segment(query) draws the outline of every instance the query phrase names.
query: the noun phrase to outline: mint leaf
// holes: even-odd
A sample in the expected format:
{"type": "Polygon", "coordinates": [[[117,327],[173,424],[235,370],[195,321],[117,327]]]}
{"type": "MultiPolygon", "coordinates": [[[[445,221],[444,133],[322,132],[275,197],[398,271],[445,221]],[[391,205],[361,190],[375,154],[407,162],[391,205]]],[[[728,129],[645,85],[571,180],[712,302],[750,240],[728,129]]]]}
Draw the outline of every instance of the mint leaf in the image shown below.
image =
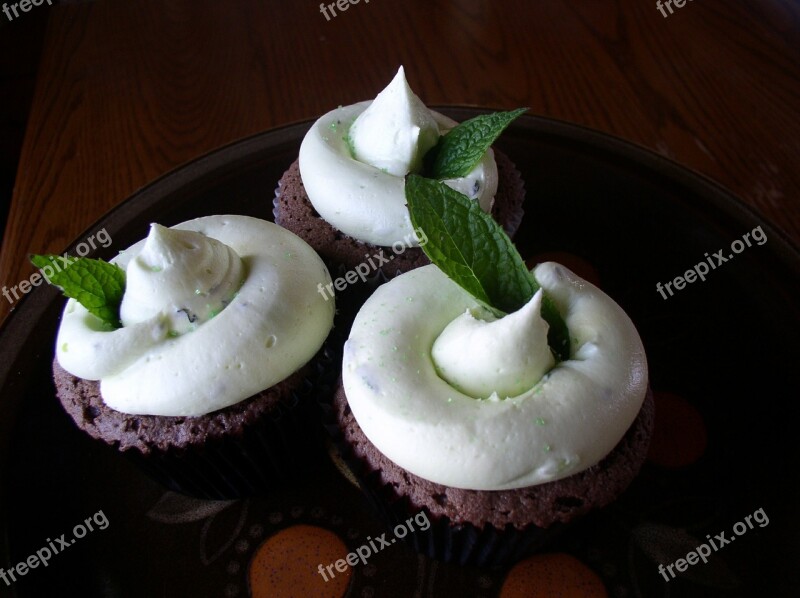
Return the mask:
{"type": "Polygon", "coordinates": [[[426,157],[430,166],[429,171],[430,177],[439,180],[456,178],[466,176],[478,163],[489,148],[509,124],[519,116],[527,111],[527,107],[507,112],[500,112],[476,117],[459,124],[444,135],[426,157]]]}
{"type": "Polygon", "coordinates": [[[111,329],[121,327],[119,309],[125,287],[125,273],[119,266],[97,259],[60,257],[56,255],[31,255],[30,259],[33,264],[42,270],[48,282],[60,288],[67,297],[75,299],[91,313],[99,318],[111,329]]]}
{"type": "MultiPolygon", "coordinates": [[[[501,316],[518,310],[530,300],[540,287],[501,226],[475,202],[441,182],[410,174],[406,179],[405,192],[412,225],[422,230],[428,240],[421,247],[430,260],[454,281],[481,302],[501,316]]],[[[566,324],[550,298],[545,294],[542,305],[542,316],[549,325],[548,343],[558,360],[567,360],[570,354],[570,342],[566,324]]]]}
{"type": "Polygon", "coordinates": [[[535,284],[516,250],[502,230],[489,215],[484,213],[476,202],[440,182],[410,174],[406,180],[406,197],[413,227],[421,227],[428,239],[423,248],[428,257],[457,283],[483,303],[504,313],[514,311],[523,305],[533,294],[535,284]]]}

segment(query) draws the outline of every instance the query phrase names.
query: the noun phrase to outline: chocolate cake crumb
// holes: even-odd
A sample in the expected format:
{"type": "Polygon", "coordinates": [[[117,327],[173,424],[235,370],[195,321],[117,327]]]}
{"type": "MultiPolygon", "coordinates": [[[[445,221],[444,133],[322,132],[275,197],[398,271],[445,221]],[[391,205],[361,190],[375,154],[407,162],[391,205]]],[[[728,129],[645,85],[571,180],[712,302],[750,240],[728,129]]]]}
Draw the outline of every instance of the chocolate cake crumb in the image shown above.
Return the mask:
{"type": "Polygon", "coordinates": [[[557,522],[566,523],[592,510],[606,506],[617,498],[628,486],[637,474],[645,460],[654,423],[654,403],[652,392],[648,389],[644,402],[637,417],[615,448],[597,464],[566,478],[542,484],[512,490],[482,491],[452,488],[423,479],[401,468],[380,452],[366,437],[351,412],[341,381],[334,398],[335,414],[346,445],[351,453],[350,457],[360,463],[366,477],[390,493],[389,501],[408,499],[411,511],[427,510],[435,519],[446,517],[454,524],[468,523],[480,528],[489,523],[500,530],[509,525],[522,529],[532,524],[545,529],[557,522]]]}
{"type": "Polygon", "coordinates": [[[293,400],[293,391],[300,388],[309,370],[309,366],[305,366],[279,383],[245,400],[220,410],[197,417],[180,417],[125,414],[108,407],[102,399],[99,382],[81,379],[69,373],[54,358],[53,373],[58,397],[66,411],[80,428],[94,438],[104,441],[122,451],[135,449],[145,455],[155,451],[165,451],[205,445],[207,441],[222,438],[227,435],[240,436],[247,427],[257,422],[262,415],[270,413],[284,405],[289,406],[293,400]]]}
{"type": "MultiPolygon", "coordinates": [[[[359,241],[344,234],[322,218],[313,207],[303,184],[297,158],[279,180],[276,196],[275,222],[300,236],[319,254],[334,273],[340,265],[348,271],[381,251],[392,262],[379,268],[384,275],[390,278],[396,275],[430,263],[423,251],[419,247],[406,248],[404,252],[396,254],[390,247],[381,247],[359,241]]],[[[491,213],[513,239],[522,217],[525,191],[521,175],[509,158],[501,151],[493,149],[498,170],[498,188],[491,213]]]]}

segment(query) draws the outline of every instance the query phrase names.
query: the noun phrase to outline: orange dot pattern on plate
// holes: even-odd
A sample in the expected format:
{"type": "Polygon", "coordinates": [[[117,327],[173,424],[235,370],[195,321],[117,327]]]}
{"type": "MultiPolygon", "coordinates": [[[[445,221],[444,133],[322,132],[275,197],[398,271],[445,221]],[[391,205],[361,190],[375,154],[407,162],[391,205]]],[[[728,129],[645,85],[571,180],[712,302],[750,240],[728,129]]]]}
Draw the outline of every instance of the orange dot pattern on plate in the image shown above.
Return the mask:
{"type": "Polygon", "coordinates": [[[250,593],[253,598],[340,598],[345,595],[353,570],[348,566],[343,573],[332,568],[335,577],[326,572],[327,582],[318,570],[320,563],[324,568],[340,559],[344,559],[348,552],[347,546],[335,533],[323,528],[307,525],[296,525],[280,531],[268,538],[258,549],[251,560],[249,568],[250,593]]]}
{"type": "Polygon", "coordinates": [[[655,424],[648,455],[648,461],[667,468],[678,468],[687,466],[695,462],[704,454],[707,444],[707,432],[702,416],[692,404],[680,396],[664,392],[656,392],[655,397],[655,424]]]}
{"type": "Polygon", "coordinates": [[[583,258],[571,253],[559,251],[546,252],[535,255],[526,260],[526,267],[531,268],[540,263],[551,261],[561,264],[573,272],[578,276],[596,286],[600,287],[600,278],[598,272],[592,264],[583,258]]]}
{"type": "Polygon", "coordinates": [[[600,578],[588,567],[573,556],[563,553],[553,553],[536,555],[520,562],[511,569],[501,589],[500,598],[608,598],[607,592],[600,578]]]}

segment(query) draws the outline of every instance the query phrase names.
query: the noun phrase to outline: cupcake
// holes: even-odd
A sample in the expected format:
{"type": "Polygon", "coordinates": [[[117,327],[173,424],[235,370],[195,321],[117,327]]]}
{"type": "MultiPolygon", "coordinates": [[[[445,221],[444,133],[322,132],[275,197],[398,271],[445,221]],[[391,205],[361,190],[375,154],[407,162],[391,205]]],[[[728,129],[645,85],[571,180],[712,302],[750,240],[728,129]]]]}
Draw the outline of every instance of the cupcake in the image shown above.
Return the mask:
{"type": "Polygon", "coordinates": [[[297,473],[312,443],[313,385],[319,383],[322,347],[333,325],[334,302],[320,296],[317,287],[331,281],[324,263],[302,239],[275,224],[250,217],[229,215],[199,218],[168,228],[153,223],[148,236],[112,260],[124,273],[121,303],[110,308],[118,322],[108,325],[98,312],[71,298],[66,304],[59,329],[53,370],[58,399],[81,430],[128,455],[169,488],[205,498],[232,498],[267,490],[275,481],[297,473]]]}
{"type": "MultiPolygon", "coordinates": [[[[361,281],[378,271],[389,277],[430,262],[418,246],[426,240],[411,224],[405,205],[404,176],[431,168],[430,159],[444,135],[457,126],[456,122],[427,108],[410,88],[401,67],[392,82],[373,100],[337,108],[318,119],[303,139],[298,158],[280,178],[274,203],[275,221],[303,238],[319,253],[332,269],[357,272],[361,281]]],[[[447,179],[446,184],[464,193],[497,219],[512,237],[521,222],[524,187],[520,174],[506,154],[486,146],[466,175],[447,179]]]]}
{"type": "MultiPolygon", "coordinates": [[[[615,500],[632,481],[646,458],[654,415],[644,348],[632,321],[611,298],[561,265],[547,261],[530,272],[532,294],[516,309],[500,315],[488,275],[501,270],[496,262],[474,272],[493,302],[481,301],[433,264],[400,275],[377,289],[358,312],[345,345],[340,382],[329,417],[340,446],[369,497],[392,525],[424,511],[432,522],[430,530],[407,535],[417,549],[437,559],[481,566],[501,564],[545,543],[566,524],[615,500]]],[[[473,240],[487,261],[514,253],[503,272],[528,272],[508,240],[489,230],[485,239],[473,240]]],[[[447,235],[426,227],[430,240],[457,237],[452,228],[447,235]]]]}

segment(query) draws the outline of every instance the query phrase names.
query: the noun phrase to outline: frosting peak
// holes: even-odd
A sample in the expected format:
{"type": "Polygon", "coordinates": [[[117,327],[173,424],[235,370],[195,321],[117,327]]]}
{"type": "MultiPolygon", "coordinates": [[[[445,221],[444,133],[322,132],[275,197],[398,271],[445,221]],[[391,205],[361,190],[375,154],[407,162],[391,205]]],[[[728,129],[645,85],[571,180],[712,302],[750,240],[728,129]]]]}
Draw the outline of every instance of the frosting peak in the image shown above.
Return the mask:
{"type": "MultiPolygon", "coordinates": [[[[343,233],[359,241],[380,246],[390,246],[416,236],[406,206],[404,176],[420,168],[425,153],[438,142],[439,138],[457,125],[455,121],[427,108],[410,89],[401,68],[390,85],[373,100],[337,108],[319,118],[304,137],[299,152],[299,166],[304,187],[314,208],[322,218],[343,233]]],[[[472,171],[464,177],[443,181],[448,185],[477,201],[486,213],[491,210],[498,185],[498,172],[493,151],[489,149],[472,171]]]]}
{"type": "Polygon", "coordinates": [[[245,270],[241,259],[232,248],[199,232],[188,230],[170,229],[158,224],[152,224],[149,234],[140,253],[129,263],[126,273],[126,289],[120,309],[122,324],[128,326],[148,320],[160,313],[169,321],[172,333],[185,333],[218,314],[230,301],[238,290],[245,276],[245,270]]]}
{"type": "Polygon", "coordinates": [[[228,407],[280,382],[301,368],[317,353],[332,327],[335,305],[318,294],[317,287],[330,284],[330,275],[320,257],[299,237],[271,222],[235,215],[205,216],[170,228],[152,225],[150,235],[111,260],[127,271],[127,283],[122,305],[123,327],[110,331],[99,329],[98,319],[72,298],[66,304],[58,334],[57,357],[62,367],[74,375],[99,382],[103,401],[111,408],[124,413],[169,416],[198,416],[228,407]]]}
{"type": "Polygon", "coordinates": [[[432,349],[432,358],[440,376],[461,392],[479,399],[515,397],[529,390],[556,364],[547,342],[548,325],[541,317],[542,290],[540,289],[528,303],[515,312],[497,320],[491,313],[481,314],[481,320],[472,315],[477,310],[467,310],[448,325],[437,338],[432,349]]]}
{"type": "Polygon", "coordinates": [[[410,88],[401,65],[393,80],[375,99],[368,108],[357,117],[350,129],[350,138],[356,159],[395,176],[404,176],[411,172],[420,172],[424,155],[437,143],[439,136],[439,126],[429,110],[410,88]]]}

